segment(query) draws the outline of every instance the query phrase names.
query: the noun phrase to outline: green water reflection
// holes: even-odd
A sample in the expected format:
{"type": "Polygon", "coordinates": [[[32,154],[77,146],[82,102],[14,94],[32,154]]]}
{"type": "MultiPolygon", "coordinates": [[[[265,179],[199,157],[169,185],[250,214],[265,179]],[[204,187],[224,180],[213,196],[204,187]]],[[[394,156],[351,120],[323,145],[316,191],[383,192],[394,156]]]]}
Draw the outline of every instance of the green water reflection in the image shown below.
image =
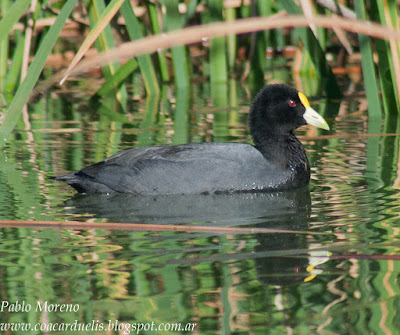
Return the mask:
{"type": "MultiPolygon", "coordinates": [[[[364,98],[344,99],[340,106],[321,100],[312,105],[326,116],[333,129],[328,135],[307,127],[298,131],[307,150],[312,167],[312,181],[309,188],[293,192],[228,196],[154,197],[136,199],[131,196],[79,196],[66,185],[52,181],[49,176],[79,169],[124,148],[156,144],[215,141],[250,142],[247,126],[248,93],[237,85],[228,88],[226,97],[215,103],[210,100],[210,88],[206,84],[193,87],[192,92],[173,92],[171,88],[163,88],[159,99],[132,100],[125,111],[106,99],[98,101],[86,101],[70,95],[52,99],[48,94],[29,106],[30,124],[22,123],[0,156],[0,220],[71,220],[89,222],[104,222],[104,229],[84,229],[0,228],[0,289],[2,301],[31,305],[31,311],[16,312],[5,309],[0,312],[0,327],[6,322],[17,324],[75,324],[90,325],[84,330],[63,330],[64,334],[111,334],[99,325],[124,329],[133,323],[164,325],[169,323],[196,324],[194,332],[198,334],[312,334],[318,333],[396,334],[399,324],[400,291],[398,282],[400,240],[398,227],[400,208],[398,165],[399,137],[388,123],[369,124],[364,98]],[[230,234],[195,232],[140,232],[108,227],[107,222],[128,222],[270,228],[292,230],[300,233],[263,234],[255,233],[230,234]],[[78,310],[63,312],[36,310],[37,304],[46,303],[78,305],[78,310]],[[381,136],[366,136],[382,132],[381,136]]],[[[140,333],[155,334],[164,332],[149,329],[140,333]]],[[[10,334],[24,334],[28,332],[8,330],[10,334]]],[[[186,333],[169,329],[166,333],[186,333]]],[[[43,334],[39,329],[27,333],[43,334]]]]}

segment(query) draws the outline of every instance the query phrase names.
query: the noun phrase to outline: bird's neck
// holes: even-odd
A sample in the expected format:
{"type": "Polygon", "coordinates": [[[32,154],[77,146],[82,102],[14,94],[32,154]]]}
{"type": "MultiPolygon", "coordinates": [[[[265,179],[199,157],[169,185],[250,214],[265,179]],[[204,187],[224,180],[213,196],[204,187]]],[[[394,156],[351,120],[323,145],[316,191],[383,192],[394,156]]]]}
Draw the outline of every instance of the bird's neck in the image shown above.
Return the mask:
{"type": "Polygon", "coordinates": [[[292,132],[281,136],[274,135],[273,137],[267,135],[260,138],[254,138],[255,147],[259,150],[268,161],[280,166],[282,168],[296,169],[301,166],[305,166],[309,168],[308,160],[305,152],[300,142],[292,132]]]}

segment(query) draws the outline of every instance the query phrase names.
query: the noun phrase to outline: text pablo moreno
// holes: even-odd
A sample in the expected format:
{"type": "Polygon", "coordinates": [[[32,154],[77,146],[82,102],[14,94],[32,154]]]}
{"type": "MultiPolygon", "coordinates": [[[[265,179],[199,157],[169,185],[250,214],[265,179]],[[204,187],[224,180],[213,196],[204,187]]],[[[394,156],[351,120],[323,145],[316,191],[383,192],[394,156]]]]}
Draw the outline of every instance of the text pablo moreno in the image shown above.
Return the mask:
{"type": "MultiPolygon", "coordinates": [[[[77,312],[79,309],[79,304],[53,304],[46,301],[42,302],[37,300],[34,310],[37,312],[77,312]]],[[[1,301],[0,312],[28,312],[32,310],[32,305],[23,301],[21,302],[17,301],[14,303],[10,303],[7,301],[1,301]]]]}

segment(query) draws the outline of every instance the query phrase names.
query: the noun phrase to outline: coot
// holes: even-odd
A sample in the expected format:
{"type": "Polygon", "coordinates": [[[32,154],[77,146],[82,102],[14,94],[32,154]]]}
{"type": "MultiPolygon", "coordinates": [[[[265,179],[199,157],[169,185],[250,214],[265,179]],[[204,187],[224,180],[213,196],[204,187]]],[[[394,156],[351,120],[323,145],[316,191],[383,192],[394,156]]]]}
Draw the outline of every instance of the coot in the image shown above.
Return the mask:
{"type": "Polygon", "coordinates": [[[80,192],[85,193],[127,193],[141,195],[206,194],[284,190],[298,188],[308,185],[310,177],[310,166],[303,146],[293,133],[296,128],[306,124],[329,130],[329,126],[323,118],[311,108],[304,94],[285,84],[272,84],[264,87],[255,97],[250,107],[249,126],[255,145],[234,143],[194,143],[170,146],[166,145],[135,148],[120,152],[96,164],[84,168],[77,172],[56,177],[55,179],[66,182],[80,192]]]}

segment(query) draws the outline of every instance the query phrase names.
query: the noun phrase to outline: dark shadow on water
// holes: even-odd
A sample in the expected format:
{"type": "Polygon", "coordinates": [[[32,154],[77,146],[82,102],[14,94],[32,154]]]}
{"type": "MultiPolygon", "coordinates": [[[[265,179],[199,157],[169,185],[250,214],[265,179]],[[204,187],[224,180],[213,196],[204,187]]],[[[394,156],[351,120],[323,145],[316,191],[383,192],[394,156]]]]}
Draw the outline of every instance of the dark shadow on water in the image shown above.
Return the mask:
{"type": "Polygon", "coordinates": [[[270,224],[271,228],[294,229],[300,212],[310,212],[310,191],[306,188],[298,190],[281,192],[261,193],[245,193],[218,195],[193,195],[171,196],[138,196],[126,194],[108,195],[98,195],[78,194],[65,202],[64,205],[69,213],[73,214],[90,216],[96,218],[104,218],[111,222],[129,222],[162,224],[205,223],[219,226],[236,225],[252,225],[260,223],[270,224]]]}
{"type": "Polygon", "coordinates": [[[155,196],[141,197],[130,195],[84,195],[78,194],[65,203],[68,212],[99,218],[104,218],[111,222],[127,222],[162,224],[188,224],[220,226],[238,226],[290,230],[303,232],[278,234],[274,233],[250,235],[252,239],[256,238],[258,243],[251,253],[223,254],[219,253],[209,258],[205,257],[186,259],[181,259],[182,263],[191,262],[195,263],[199,262],[222,261],[228,259],[236,259],[249,258],[254,260],[258,278],[261,283],[284,286],[303,282],[307,275],[306,269],[309,264],[307,256],[307,235],[303,233],[308,230],[311,207],[310,191],[306,188],[292,191],[267,193],[216,195],[155,196]],[[303,250],[303,257],[293,257],[292,250],[303,250]]]}
{"type": "MultiPolygon", "coordinates": [[[[261,283],[274,285],[285,286],[302,283],[310,275],[307,271],[308,266],[310,265],[307,251],[308,247],[307,236],[303,234],[256,234],[256,238],[259,244],[254,248],[255,264],[258,279],[261,283]],[[302,257],[293,257],[301,255],[291,253],[285,257],[286,251],[293,251],[296,250],[300,251],[302,257]],[[277,251],[276,255],[273,255],[273,251],[277,251]]],[[[303,231],[308,229],[307,221],[299,220],[296,228],[303,231]],[[301,222],[305,225],[303,228],[299,225],[301,222]]]]}

